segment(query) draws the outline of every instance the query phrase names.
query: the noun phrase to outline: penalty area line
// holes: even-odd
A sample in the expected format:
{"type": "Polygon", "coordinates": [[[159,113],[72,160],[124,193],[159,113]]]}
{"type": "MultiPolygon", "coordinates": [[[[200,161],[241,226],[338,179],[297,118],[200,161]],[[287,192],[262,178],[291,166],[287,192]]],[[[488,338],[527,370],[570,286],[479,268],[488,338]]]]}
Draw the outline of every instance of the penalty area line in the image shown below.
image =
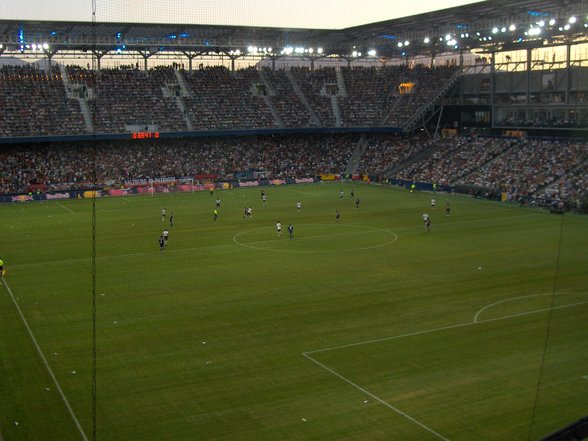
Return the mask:
{"type": "Polygon", "coordinates": [[[326,370],[338,378],[352,386],[393,411],[414,423],[443,441],[450,441],[450,440],[424,424],[387,402],[370,392],[364,388],[348,379],[331,368],[316,360],[306,353],[302,353],[303,356],[322,368],[326,370]]]}
{"type": "Polygon", "coordinates": [[[55,203],[61,207],[65,210],[72,214],[75,214],[75,212],[71,210],[59,202],[57,200],[55,203]]]}
{"type": "Polygon", "coordinates": [[[57,379],[47,360],[34,335],[11,289],[4,278],[2,276],[2,280],[7,291],[29,335],[52,380],[68,411],[74,422],[83,440],[88,441],[88,439],[79,421],[74,412],[57,379]]]}

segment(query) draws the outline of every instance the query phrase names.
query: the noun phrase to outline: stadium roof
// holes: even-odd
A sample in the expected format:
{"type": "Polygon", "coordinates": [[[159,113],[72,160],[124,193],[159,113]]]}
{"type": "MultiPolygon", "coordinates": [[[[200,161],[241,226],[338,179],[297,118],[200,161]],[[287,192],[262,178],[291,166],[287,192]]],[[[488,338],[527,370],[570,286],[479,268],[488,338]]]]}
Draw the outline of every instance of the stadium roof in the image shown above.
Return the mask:
{"type": "Polygon", "coordinates": [[[119,51],[140,51],[147,56],[163,52],[182,52],[193,55],[222,53],[236,56],[248,53],[253,49],[260,55],[280,56],[286,47],[295,53],[297,47],[300,55],[317,56],[319,47],[323,55],[336,55],[346,57],[366,55],[369,49],[376,51],[377,56],[393,58],[472,49],[503,50],[588,41],[588,7],[585,1],[569,0],[492,0],[479,3],[355,27],[337,30],[184,24],[98,23],[85,22],[0,20],[0,53],[24,53],[33,49],[53,54],[59,52],[95,50],[104,53],[119,51]]]}

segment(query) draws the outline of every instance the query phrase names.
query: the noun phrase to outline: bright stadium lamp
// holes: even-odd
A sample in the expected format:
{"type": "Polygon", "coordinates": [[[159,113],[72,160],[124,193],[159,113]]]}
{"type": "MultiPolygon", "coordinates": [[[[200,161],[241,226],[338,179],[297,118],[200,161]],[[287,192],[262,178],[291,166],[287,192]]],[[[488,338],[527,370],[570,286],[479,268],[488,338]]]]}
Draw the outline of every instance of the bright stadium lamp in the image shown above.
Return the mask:
{"type": "Polygon", "coordinates": [[[573,16],[569,18],[568,22],[571,24],[572,24],[576,23],[577,19],[575,16],[573,16]]]}
{"type": "Polygon", "coordinates": [[[551,26],[555,25],[556,21],[555,19],[551,19],[549,22],[550,27],[551,26]]]}
{"type": "Polygon", "coordinates": [[[509,31],[511,31],[511,32],[516,30],[516,25],[512,24],[509,27],[509,31]]]}
{"type": "Polygon", "coordinates": [[[425,44],[428,44],[430,42],[430,38],[429,37],[425,37],[423,41],[424,41],[425,44]]]}
{"type": "Polygon", "coordinates": [[[492,33],[495,34],[499,32],[497,31],[499,31],[497,27],[493,27],[495,28],[492,28],[492,33]]]}
{"type": "Polygon", "coordinates": [[[368,51],[368,55],[371,56],[376,56],[376,51],[375,49],[371,49],[369,50],[368,51]]]}
{"type": "Polygon", "coordinates": [[[317,50],[317,53],[322,54],[323,52],[323,48],[319,47],[317,50]]]}

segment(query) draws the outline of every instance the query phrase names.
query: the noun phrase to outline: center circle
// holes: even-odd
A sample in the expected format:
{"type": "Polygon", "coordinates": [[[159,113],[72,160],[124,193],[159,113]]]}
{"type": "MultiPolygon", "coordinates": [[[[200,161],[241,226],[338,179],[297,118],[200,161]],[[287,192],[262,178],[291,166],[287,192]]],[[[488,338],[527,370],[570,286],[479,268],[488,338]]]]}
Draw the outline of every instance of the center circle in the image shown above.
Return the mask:
{"type": "Polygon", "coordinates": [[[262,251],[278,251],[304,253],[326,253],[355,251],[379,248],[392,244],[398,240],[398,236],[395,232],[381,228],[349,224],[302,224],[295,227],[293,236],[290,240],[285,224],[280,237],[273,226],[261,227],[240,232],[233,236],[233,242],[238,245],[262,251]]]}

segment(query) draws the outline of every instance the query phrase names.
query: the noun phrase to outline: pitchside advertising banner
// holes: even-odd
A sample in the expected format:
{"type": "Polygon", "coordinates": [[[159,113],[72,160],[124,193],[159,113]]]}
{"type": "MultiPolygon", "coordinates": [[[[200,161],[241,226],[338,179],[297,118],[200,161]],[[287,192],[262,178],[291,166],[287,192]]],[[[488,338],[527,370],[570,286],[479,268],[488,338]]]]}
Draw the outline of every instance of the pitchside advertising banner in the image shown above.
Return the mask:
{"type": "Polygon", "coordinates": [[[203,191],[213,189],[226,189],[244,187],[272,186],[313,183],[321,180],[321,178],[302,178],[245,180],[239,181],[199,184],[185,183],[189,178],[160,178],[155,180],[143,179],[133,179],[125,180],[124,187],[100,190],[77,190],[43,193],[39,192],[23,194],[0,195],[0,202],[19,202],[74,199],[87,199],[105,197],[117,197],[133,195],[148,195],[168,193],[203,191]]]}

